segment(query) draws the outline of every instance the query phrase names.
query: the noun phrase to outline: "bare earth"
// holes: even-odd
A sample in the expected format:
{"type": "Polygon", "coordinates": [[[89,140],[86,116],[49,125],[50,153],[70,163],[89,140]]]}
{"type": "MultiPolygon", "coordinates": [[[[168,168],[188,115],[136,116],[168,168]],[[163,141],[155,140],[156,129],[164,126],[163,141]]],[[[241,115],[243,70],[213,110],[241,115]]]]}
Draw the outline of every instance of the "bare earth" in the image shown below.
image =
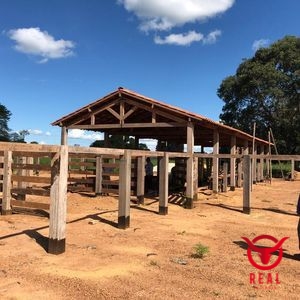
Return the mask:
{"type": "MultiPolygon", "coordinates": [[[[268,182],[254,185],[251,216],[241,213],[242,205],[242,189],[217,195],[201,193],[194,209],[188,210],[175,203],[169,205],[169,213],[166,217],[158,215],[158,202],[153,199],[146,199],[146,206],[137,206],[133,201],[131,211],[131,227],[126,230],[116,229],[115,224],[117,217],[117,199],[113,197],[95,197],[68,193],[68,206],[66,252],[61,255],[51,255],[46,252],[49,220],[45,217],[32,215],[16,214],[9,216],[0,216],[0,299],[176,299],[251,299],[255,298],[268,299],[299,299],[300,289],[300,259],[296,229],[299,217],[295,214],[296,204],[300,190],[300,181],[273,181],[271,186],[268,182]],[[259,271],[249,263],[247,255],[247,245],[241,237],[245,236],[251,240],[262,234],[272,235],[278,239],[290,237],[283,245],[284,253],[282,261],[276,268],[269,271],[259,271]],[[202,259],[192,257],[194,245],[199,243],[209,247],[209,253],[202,259]],[[249,284],[249,273],[263,273],[264,283],[249,284]],[[271,273],[272,278],[278,274],[280,283],[266,283],[266,273],[271,273]]],[[[253,253],[255,261],[261,264],[257,254],[253,253]]],[[[272,255],[271,261],[276,261],[278,256],[272,255]]]]}

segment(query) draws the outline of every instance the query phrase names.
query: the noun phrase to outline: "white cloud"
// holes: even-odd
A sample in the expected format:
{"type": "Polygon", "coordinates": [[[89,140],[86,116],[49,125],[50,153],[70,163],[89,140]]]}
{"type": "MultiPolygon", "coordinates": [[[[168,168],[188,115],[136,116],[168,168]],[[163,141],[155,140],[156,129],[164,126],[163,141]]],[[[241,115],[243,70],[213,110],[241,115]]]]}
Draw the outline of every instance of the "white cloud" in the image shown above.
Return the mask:
{"type": "Polygon", "coordinates": [[[43,133],[43,131],[42,130],[34,129],[30,129],[28,130],[29,134],[34,135],[42,135],[43,133]]]}
{"type": "Polygon", "coordinates": [[[145,31],[156,30],[169,30],[176,26],[181,26],[187,23],[206,20],[226,11],[234,4],[234,0],[175,0],[117,0],[124,6],[127,11],[132,12],[141,20],[140,28],[145,31]]]}
{"type": "Polygon", "coordinates": [[[154,41],[157,44],[166,44],[184,46],[189,46],[191,43],[196,42],[201,42],[204,44],[211,44],[216,42],[217,38],[217,37],[221,35],[221,30],[217,30],[210,33],[205,37],[202,33],[198,33],[194,31],[190,31],[186,33],[176,34],[171,34],[163,38],[159,36],[155,36],[154,41]]]}
{"type": "Polygon", "coordinates": [[[271,42],[267,39],[258,39],[260,40],[255,40],[252,45],[253,52],[254,51],[256,51],[261,48],[268,46],[268,44],[271,42]]]}
{"type": "Polygon", "coordinates": [[[191,32],[180,34],[171,34],[167,36],[164,38],[158,37],[160,36],[155,36],[154,40],[156,44],[171,44],[183,46],[188,46],[192,43],[201,41],[203,38],[203,34],[195,32],[196,31],[189,31],[191,32]]]}
{"type": "Polygon", "coordinates": [[[103,133],[91,132],[78,129],[71,129],[68,133],[68,137],[72,139],[76,139],[93,140],[103,140],[103,133]]]}
{"type": "Polygon", "coordinates": [[[216,30],[212,32],[211,32],[204,38],[203,43],[206,44],[214,44],[219,36],[221,35],[221,31],[220,30],[216,30]]]}
{"type": "Polygon", "coordinates": [[[139,143],[143,143],[146,144],[149,150],[154,151],[156,150],[157,142],[157,140],[153,139],[141,139],[140,138],[139,143]]]}
{"type": "Polygon", "coordinates": [[[42,31],[38,28],[22,28],[10,30],[8,33],[9,38],[16,42],[15,49],[20,52],[33,55],[38,56],[42,58],[39,62],[44,63],[51,59],[55,59],[62,58],[70,56],[74,54],[72,50],[76,45],[71,41],[61,39],[56,41],[53,36],[49,35],[48,31],[42,31]]]}

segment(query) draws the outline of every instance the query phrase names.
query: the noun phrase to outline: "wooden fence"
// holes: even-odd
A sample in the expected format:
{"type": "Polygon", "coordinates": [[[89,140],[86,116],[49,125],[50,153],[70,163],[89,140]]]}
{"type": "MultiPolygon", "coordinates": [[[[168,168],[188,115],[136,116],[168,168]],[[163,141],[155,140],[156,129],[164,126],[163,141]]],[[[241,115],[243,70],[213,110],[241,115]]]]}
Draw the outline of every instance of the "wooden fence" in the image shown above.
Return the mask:
{"type": "Polygon", "coordinates": [[[159,198],[158,214],[164,215],[168,213],[169,185],[169,173],[168,166],[171,159],[180,161],[180,177],[184,176],[185,186],[184,198],[186,208],[192,208],[198,191],[198,174],[204,173],[203,168],[204,163],[220,161],[223,170],[221,175],[218,167],[212,166],[212,186],[217,189],[216,192],[227,191],[228,182],[231,187],[239,186],[244,188],[243,209],[244,213],[250,213],[251,186],[254,178],[261,181],[268,170],[264,166],[268,166],[271,160],[291,160],[293,167],[295,161],[300,160],[300,156],[241,155],[159,152],[132,150],[76,147],[7,143],[0,143],[0,181],[2,193],[1,211],[2,215],[12,213],[12,207],[26,207],[50,210],[49,231],[49,253],[57,254],[65,252],[65,236],[67,191],[76,192],[80,191],[91,192],[98,194],[114,193],[119,196],[118,207],[118,227],[124,229],[130,226],[130,202],[131,196],[136,196],[139,203],[144,204],[144,194],[145,158],[153,156],[158,158],[159,198]],[[26,195],[38,196],[38,202],[26,201],[26,195]],[[228,171],[230,164],[235,166],[230,173],[228,171]],[[255,176],[252,167],[255,161],[255,176]]]}

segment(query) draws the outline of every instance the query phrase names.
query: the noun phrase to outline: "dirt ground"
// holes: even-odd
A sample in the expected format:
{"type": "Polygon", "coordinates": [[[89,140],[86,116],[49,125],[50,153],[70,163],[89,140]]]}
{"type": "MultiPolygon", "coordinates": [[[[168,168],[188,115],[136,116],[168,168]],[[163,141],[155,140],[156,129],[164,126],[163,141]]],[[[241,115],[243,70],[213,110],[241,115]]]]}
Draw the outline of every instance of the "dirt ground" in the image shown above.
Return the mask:
{"type": "MultiPolygon", "coordinates": [[[[217,195],[212,195],[206,191],[199,194],[199,199],[192,210],[185,209],[175,201],[169,204],[169,214],[165,216],[158,215],[158,200],[147,198],[144,206],[139,206],[132,202],[131,209],[131,224],[129,229],[123,230],[116,228],[117,214],[117,199],[113,197],[98,197],[68,193],[66,252],[60,255],[51,255],[46,252],[49,218],[33,215],[15,214],[8,216],[0,216],[0,299],[186,299],[251,299],[255,298],[268,299],[299,299],[300,287],[300,256],[296,229],[299,217],[295,214],[296,204],[300,190],[300,181],[273,181],[271,186],[268,182],[254,185],[250,216],[242,213],[242,188],[217,195]],[[262,234],[272,235],[278,239],[289,237],[283,244],[283,258],[277,267],[269,271],[261,271],[250,265],[247,254],[247,244],[241,237],[247,237],[251,240],[262,234]],[[208,247],[209,251],[203,259],[194,257],[194,246],[200,243],[208,247]],[[260,271],[263,282],[249,283],[250,272],[257,276],[260,271]],[[266,283],[266,278],[270,280],[272,275],[272,283],[266,283]],[[274,282],[277,275],[280,283],[274,282]]],[[[254,261],[261,264],[256,253],[252,252],[254,261]]],[[[279,252],[272,256],[271,260],[276,261],[279,252]]]]}

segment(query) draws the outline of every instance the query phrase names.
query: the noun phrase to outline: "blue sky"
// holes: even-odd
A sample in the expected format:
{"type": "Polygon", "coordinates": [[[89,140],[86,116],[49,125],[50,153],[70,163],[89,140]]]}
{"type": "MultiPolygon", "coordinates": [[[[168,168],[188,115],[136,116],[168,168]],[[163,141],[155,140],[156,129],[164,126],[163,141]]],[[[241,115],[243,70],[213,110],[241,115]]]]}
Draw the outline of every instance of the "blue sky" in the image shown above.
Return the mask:
{"type": "MultiPolygon", "coordinates": [[[[233,75],[243,58],[249,58],[253,56],[257,47],[267,46],[287,35],[300,35],[300,1],[296,0],[163,0],[0,0],[0,103],[6,106],[12,113],[9,126],[13,131],[30,130],[30,135],[25,138],[27,142],[36,141],[40,143],[60,144],[60,129],[49,124],[55,120],[109,93],[122,86],[158,100],[201,114],[214,120],[218,120],[223,104],[216,94],[219,85],[226,76],[233,75]]],[[[70,132],[69,144],[88,145],[100,135],[89,132],[70,132]]]]}

